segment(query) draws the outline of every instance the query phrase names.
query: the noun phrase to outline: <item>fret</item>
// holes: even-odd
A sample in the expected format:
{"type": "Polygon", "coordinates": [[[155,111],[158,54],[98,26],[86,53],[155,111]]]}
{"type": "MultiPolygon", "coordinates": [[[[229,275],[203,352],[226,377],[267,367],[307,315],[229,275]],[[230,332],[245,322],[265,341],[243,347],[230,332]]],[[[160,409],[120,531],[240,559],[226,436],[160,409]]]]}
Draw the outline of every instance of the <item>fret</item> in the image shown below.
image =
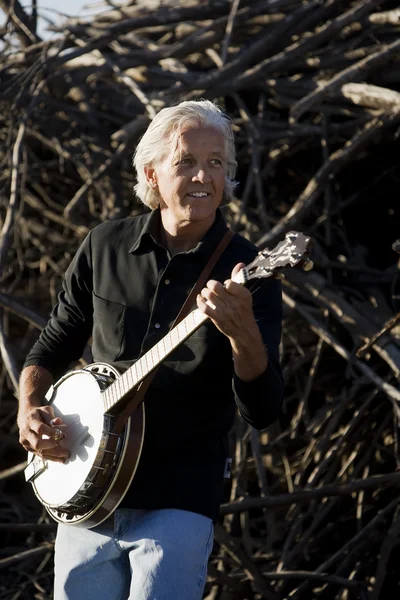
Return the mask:
{"type": "Polygon", "coordinates": [[[109,391],[110,389],[110,396],[111,402],[110,409],[115,403],[115,382],[110,386],[109,391]]]}
{"type": "Polygon", "coordinates": [[[123,374],[125,389],[125,393],[127,393],[132,387],[132,374],[131,369],[129,369],[123,374]]]}
{"type": "Polygon", "coordinates": [[[120,381],[121,379],[121,385],[122,391],[121,396],[125,396],[128,391],[129,391],[128,383],[126,374],[125,373],[121,376],[120,381]]]}
{"type": "Polygon", "coordinates": [[[141,378],[144,378],[147,374],[148,371],[147,358],[146,356],[143,356],[140,361],[142,370],[141,374],[141,378]]]}
{"type": "Polygon", "coordinates": [[[153,348],[152,352],[153,352],[155,359],[155,364],[159,363],[160,361],[160,355],[158,347],[158,342],[153,348]]]}
{"type": "Polygon", "coordinates": [[[129,391],[132,386],[131,385],[130,379],[131,377],[131,371],[130,367],[127,371],[126,370],[122,376],[123,380],[124,378],[124,383],[125,393],[129,391]]]}
{"type": "Polygon", "coordinates": [[[169,332],[163,339],[164,344],[166,349],[166,354],[167,354],[171,351],[172,345],[171,335],[169,332]]]}
{"type": "Polygon", "coordinates": [[[138,362],[135,362],[132,368],[134,385],[136,386],[140,379],[138,368],[138,362]]]}
{"type": "Polygon", "coordinates": [[[140,380],[142,377],[142,368],[141,361],[140,359],[135,363],[135,367],[137,376],[137,380],[140,380]]]}
{"type": "Polygon", "coordinates": [[[104,391],[105,397],[105,401],[107,409],[107,411],[111,409],[114,406],[115,402],[114,396],[115,394],[115,381],[104,391]]]}
{"type": "Polygon", "coordinates": [[[146,375],[148,371],[147,362],[147,357],[143,357],[140,359],[141,373],[141,378],[144,378],[146,375]]]}
{"type": "Polygon", "coordinates": [[[187,336],[188,332],[188,323],[186,317],[180,324],[184,332],[184,336],[187,336]]]}
{"type": "Polygon", "coordinates": [[[172,344],[172,348],[173,348],[178,344],[179,340],[179,339],[177,335],[177,328],[174,328],[170,333],[171,340],[172,344]]]}
{"type": "Polygon", "coordinates": [[[146,375],[148,371],[147,358],[146,354],[141,357],[140,362],[142,368],[141,377],[142,378],[146,375]]]}
{"type": "Polygon", "coordinates": [[[108,409],[110,409],[113,405],[114,404],[113,399],[113,384],[107,389],[108,395],[108,409]]]}
{"type": "Polygon", "coordinates": [[[164,359],[166,356],[165,348],[164,344],[160,341],[157,345],[158,346],[158,350],[160,358],[160,359],[164,359]]]}
{"type": "Polygon", "coordinates": [[[180,339],[181,341],[187,337],[188,332],[186,324],[187,322],[184,318],[184,320],[180,322],[178,326],[179,328],[180,339]]]}
{"type": "Polygon", "coordinates": [[[126,373],[127,375],[128,382],[128,386],[130,389],[134,386],[134,382],[135,380],[133,376],[133,372],[135,369],[136,365],[135,364],[131,366],[126,373]]]}
{"type": "Polygon", "coordinates": [[[191,333],[193,330],[194,326],[194,322],[192,313],[190,313],[186,318],[184,321],[185,321],[186,329],[187,329],[187,333],[191,333]]]}
{"type": "Polygon", "coordinates": [[[162,341],[158,342],[154,348],[154,349],[156,356],[156,363],[160,363],[165,356],[162,346],[161,342],[162,341]]]}
{"type": "Polygon", "coordinates": [[[157,355],[159,359],[159,356],[157,352],[157,345],[153,347],[150,352],[152,363],[152,367],[153,367],[160,361],[158,360],[157,359],[157,355]]]}
{"type": "Polygon", "coordinates": [[[117,392],[119,397],[122,397],[123,395],[122,391],[123,389],[123,382],[122,377],[120,377],[116,380],[117,384],[117,392]]]}
{"type": "Polygon", "coordinates": [[[122,397],[126,394],[128,390],[126,386],[126,376],[123,376],[126,374],[123,374],[118,380],[120,383],[120,387],[121,397],[122,397]]]}
{"type": "Polygon", "coordinates": [[[152,369],[153,366],[152,357],[153,359],[151,351],[149,351],[146,353],[147,367],[147,375],[152,369]]]}
{"type": "Polygon", "coordinates": [[[165,358],[167,354],[165,345],[164,341],[164,337],[158,344],[160,355],[161,356],[163,360],[165,358]]]}
{"type": "Polygon", "coordinates": [[[184,336],[183,337],[182,324],[181,322],[176,328],[176,333],[178,337],[178,342],[181,342],[184,336]]]}
{"type": "Polygon", "coordinates": [[[168,336],[164,336],[160,342],[161,343],[163,347],[163,351],[164,357],[167,355],[166,340],[168,336]]]}
{"type": "Polygon", "coordinates": [[[117,385],[118,379],[114,382],[113,387],[113,392],[114,400],[113,404],[116,404],[118,401],[119,397],[117,389],[117,385]]]}
{"type": "Polygon", "coordinates": [[[165,336],[162,341],[163,349],[163,354],[165,358],[169,353],[172,346],[172,345],[168,334],[168,336],[165,336]]]}

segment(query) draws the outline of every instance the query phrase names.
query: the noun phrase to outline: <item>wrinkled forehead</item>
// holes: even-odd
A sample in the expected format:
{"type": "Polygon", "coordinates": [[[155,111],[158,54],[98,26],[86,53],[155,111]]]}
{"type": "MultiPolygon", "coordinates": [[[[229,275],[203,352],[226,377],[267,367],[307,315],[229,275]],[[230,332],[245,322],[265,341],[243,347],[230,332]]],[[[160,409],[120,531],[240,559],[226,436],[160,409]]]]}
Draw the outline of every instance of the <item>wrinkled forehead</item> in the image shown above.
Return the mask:
{"type": "Polygon", "coordinates": [[[179,156],[186,154],[195,154],[199,152],[204,152],[210,154],[215,154],[224,158],[226,154],[225,140],[223,135],[217,128],[210,126],[202,126],[195,124],[188,124],[170,133],[168,140],[166,150],[168,155],[172,157],[179,156]]]}

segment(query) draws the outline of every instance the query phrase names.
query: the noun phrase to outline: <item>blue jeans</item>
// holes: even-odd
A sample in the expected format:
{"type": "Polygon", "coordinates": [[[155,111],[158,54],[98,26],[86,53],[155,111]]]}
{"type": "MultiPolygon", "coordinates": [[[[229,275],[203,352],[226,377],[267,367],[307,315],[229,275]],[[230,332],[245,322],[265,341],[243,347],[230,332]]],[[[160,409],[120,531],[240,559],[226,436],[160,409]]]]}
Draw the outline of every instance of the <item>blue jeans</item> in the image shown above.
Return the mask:
{"type": "Polygon", "coordinates": [[[208,560],[212,550],[214,530],[212,520],[202,515],[187,511],[174,509],[151,510],[133,509],[117,510],[107,521],[97,527],[90,529],[67,525],[59,525],[55,545],[55,573],[54,600],[202,600],[206,580],[208,560]]]}

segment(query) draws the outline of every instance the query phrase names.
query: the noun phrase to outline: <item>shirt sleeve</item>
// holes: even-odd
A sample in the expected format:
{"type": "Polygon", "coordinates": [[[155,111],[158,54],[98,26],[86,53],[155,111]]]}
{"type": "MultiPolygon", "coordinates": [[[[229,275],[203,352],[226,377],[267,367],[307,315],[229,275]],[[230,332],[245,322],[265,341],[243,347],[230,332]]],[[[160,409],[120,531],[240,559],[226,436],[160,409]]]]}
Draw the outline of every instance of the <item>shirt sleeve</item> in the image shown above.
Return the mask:
{"type": "Polygon", "coordinates": [[[50,371],[56,380],[66,372],[70,364],[80,359],[87,343],[92,334],[93,320],[92,295],[91,238],[90,232],[84,240],[66,271],[57,302],[44,329],[26,357],[23,367],[34,365],[41,366],[50,371]]]}
{"type": "Polygon", "coordinates": [[[235,373],[233,379],[233,389],[237,406],[241,415],[247,423],[259,430],[264,429],[278,418],[282,408],[284,390],[283,377],[280,361],[279,349],[281,340],[282,328],[282,297],[281,282],[276,279],[268,279],[257,283],[253,288],[253,309],[263,340],[268,352],[268,366],[264,373],[254,380],[250,381],[243,381],[235,373]]]}

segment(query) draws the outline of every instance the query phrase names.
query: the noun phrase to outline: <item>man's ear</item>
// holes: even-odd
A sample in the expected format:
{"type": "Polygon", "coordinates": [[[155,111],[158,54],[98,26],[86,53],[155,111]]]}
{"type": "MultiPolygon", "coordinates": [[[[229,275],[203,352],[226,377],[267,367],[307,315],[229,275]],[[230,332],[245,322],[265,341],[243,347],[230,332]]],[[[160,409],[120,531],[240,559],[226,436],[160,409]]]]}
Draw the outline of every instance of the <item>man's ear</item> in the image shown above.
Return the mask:
{"type": "Polygon", "coordinates": [[[149,166],[145,166],[144,169],[146,179],[150,187],[153,189],[157,188],[157,180],[155,170],[153,167],[149,166]]]}

